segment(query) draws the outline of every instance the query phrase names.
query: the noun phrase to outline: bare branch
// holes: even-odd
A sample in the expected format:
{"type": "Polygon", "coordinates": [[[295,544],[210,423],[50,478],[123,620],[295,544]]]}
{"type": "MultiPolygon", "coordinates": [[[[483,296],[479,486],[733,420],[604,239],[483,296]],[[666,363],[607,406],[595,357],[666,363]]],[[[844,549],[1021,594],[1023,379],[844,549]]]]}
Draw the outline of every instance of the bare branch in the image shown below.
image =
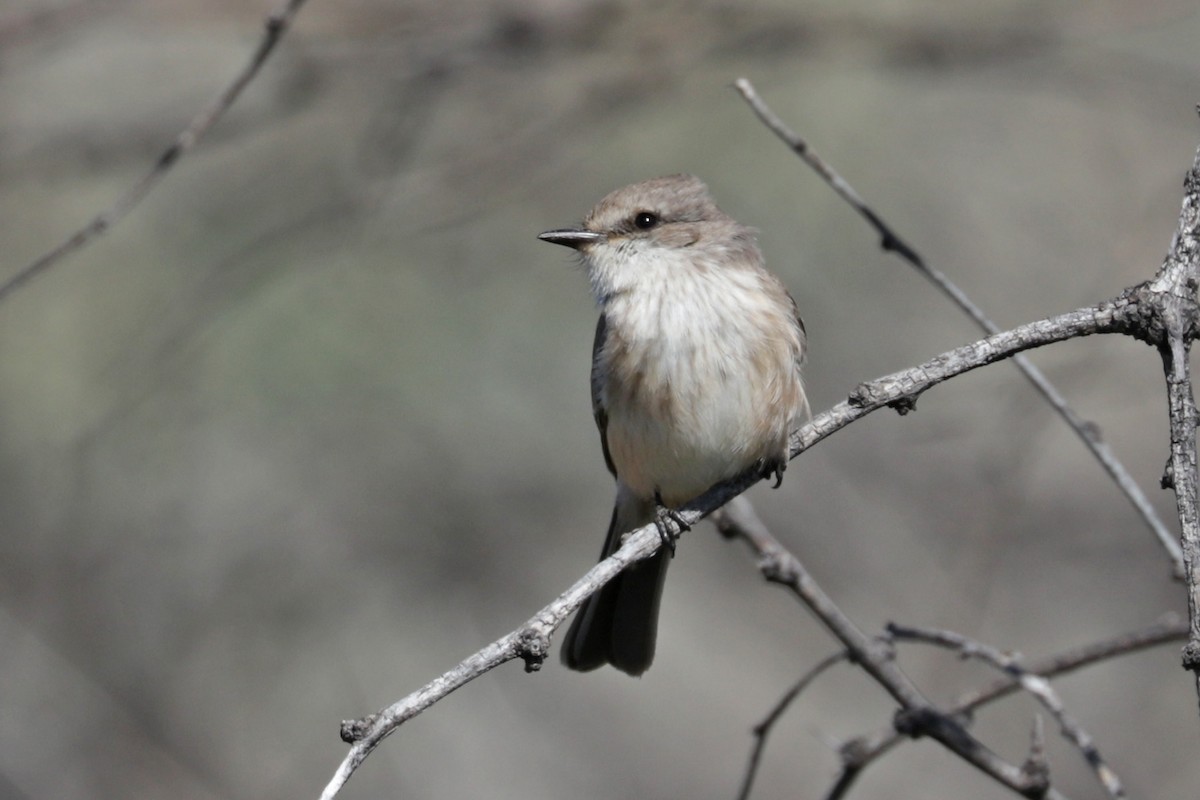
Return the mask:
{"type": "Polygon", "coordinates": [[[887,633],[895,639],[919,642],[957,650],[962,657],[982,660],[1015,679],[1022,689],[1034,696],[1059,724],[1065,737],[1079,749],[1110,796],[1117,799],[1125,797],[1124,788],[1119,778],[1103,758],[1092,738],[1077,720],[1068,713],[1061,699],[1044,677],[1031,672],[1022,665],[1019,656],[1002,652],[991,646],[950,631],[899,625],[892,623],[887,626],[887,633]]]}
{"type": "Polygon", "coordinates": [[[968,733],[961,720],[936,708],[895,664],[892,649],[887,642],[867,637],[849,619],[806,571],[800,561],[772,536],[748,503],[739,499],[726,507],[718,523],[724,535],[742,537],[759,557],[759,568],[767,580],[789,589],[845,647],[851,661],[862,668],[901,705],[894,722],[897,731],[914,738],[925,736],[935,739],[964,760],[1015,792],[1030,797],[1058,797],[1057,793],[1042,784],[1032,782],[1024,769],[1007,762],[968,733]]]}
{"type": "Polygon", "coordinates": [[[789,128],[786,124],[762,99],[748,79],[738,78],[734,83],[734,88],[739,92],[766,127],[785,143],[839,195],[881,235],[881,247],[886,251],[895,252],[922,272],[928,269],[920,255],[893,231],[867,204],[846,180],[812,149],[809,143],[789,128]]]}
{"type": "MultiPolygon", "coordinates": [[[[1185,638],[1189,629],[1186,623],[1170,615],[1151,627],[1113,637],[1032,661],[1024,668],[1027,674],[1044,678],[1063,674],[1106,660],[1185,638]]],[[[767,570],[772,560],[785,551],[743,498],[738,498],[713,514],[712,519],[724,536],[743,539],[761,559],[760,568],[767,570]]],[[[858,737],[842,746],[843,771],[826,795],[826,800],[843,798],[866,767],[906,737],[893,725],[870,736],[858,737]]],[[[948,718],[967,722],[975,709],[1006,696],[1023,687],[1018,676],[1008,676],[963,696],[953,706],[941,713],[948,718]]],[[[1035,768],[1038,740],[1034,737],[1030,757],[1020,769],[1024,776],[1021,784],[1032,797],[1045,790],[1047,797],[1057,797],[1058,793],[1047,787],[1048,771],[1035,768]]],[[[740,798],[747,797],[747,785],[753,778],[763,746],[761,739],[755,744],[740,798]]],[[[827,665],[824,660],[809,672],[798,686],[801,690],[827,665]]],[[[793,698],[786,697],[765,721],[773,725],[780,711],[793,698]]],[[[810,608],[820,617],[826,607],[810,608]]],[[[851,649],[849,655],[857,661],[857,654],[851,649]]]]}
{"type": "Polygon", "coordinates": [[[902,414],[914,409],[917,398],[927,389],[956,375],[1011,356],[1021,351],[1063,340],[1099,333],[1119,332],[1139,336],[1144,336],[1145,321],[1141,319],[1144,303],[1154,298],[1144,298],[1134,289],[1119,298],[1021,326],[945,353],[920,365],[859,385],[847,400],[826,411],[791,435],[791,453],[793,457],[859,417],[885,406],[893,407],[902,414]]]}
{"type": "MultiPolygon", "coordinates": [[[[1054,677],[1103,661],[1187,638],[1189,629],[1188,622],[1171,616],[1148,628],[1123,634],[1032,661],[1027,666],[1028,672],[1045,677],[1054,677]]],[[[843,764],[842,772],[826,795],[826,800],[842,798],[864,769],[899,743],[903,738],[889,727],[847,742],[841,749],[843,764]]],[[[1003,677],[986,686],[962,695],[948,713],[965,717],[981,707],[1009,695],[1021,688],[1016,678],[1003,677]]]]}
{"type": "Polygon", "coordinates": [[[284,0],[266,19],[262,37],[247,64],[211,105],[199,113],[158,158],[146,174],[111,205],[57,246],[15,273],[0,285],[0,303],[18,288],[68,255],[95,240],[123,218],[162,180],[179,159],[196,145],[213,125],[233,104],[256,75],[288,28],[306,0],[284,0]]]}
{"type": "MultiPolygon", "coordinates": [[[[869,223],[881,237],[881,248],[894,252],[914,267],[948,297],[986,333],[995,335],[1000,329],[969,297],[942,272],[926,264],[916,251],[895,233],[839,173],[813,151],[809,144],[786,125],[759,96],[749,80],[742,78],[735,81],[735,87],[765,125],[783,141],[837,193],[869,223]]],[[[1183,577],[1183,555],[1179,544],[1160,518],[1145,494],[1102,438],[1098,426],[1082,419],[1067,403],[1064,397],[1036,366],[1021,354],[1012,358],[1018,368],[1079,437],[1130,501],[1170,558],[1176,577],[1183,577]]]]}
{"type": "Polygon", "coordinates": [[[631,563],[649,557],[662,544],[656,526],[652,523],[627,536],[624,545],[615,553],[595,566],[569,589],[515,630],[490,644],[416,691],[376,713],[362,719],[342,722],[341,738],[352,746],[321,795],[321,800],[332,800],[353,773],[378,745],[407,721],[459,688],[503,663],[519,658],[524,659],[527,672],[538,671],[548,652],[552,633],[589,597],[631,563]]]}
{"type": "Polygon", "coordinates": [[[1150,321],[1151,340],[1162,356],[1167,387],[1170,428],[1170,458],[1163,485],[1174,490],[1181,529],[1188,596],[1190,635],[1183,656],[1183,666],[1194,673],[1198,696],[1200,692],[1200,575],[1197,570],[1200,557],[1200,511],[1197,507],[1198,495],[1196,428],[1199,420],[1190,377],[1190,347],[1200,328],[1200,305],[1197,301],[1197,289],[1200,284],[1200,154],[1199,150],[1184,185],[1185,191],[1179,226],[1163,266],[1149,286],[1161,299],[1156,318],[1150,321]]]}
{"type": "MultiPolygon", "coordinates": [[[[1174,615],[1170,615],[1150,627],[1115,636],[1033,661],[1026,665],[1026,669],[1033,674],[1049,677],[1065,674],[1090,665],[1164,644],[1184,640],[1188,632],[1188,624],[1174,615]]],[[[1019,682],[1011,678],[1001,678],[988,685],[960,696],[954,707],[955,713],[969,713],[989,703],[1013,693],[1020,688],[1019,682]]]]}

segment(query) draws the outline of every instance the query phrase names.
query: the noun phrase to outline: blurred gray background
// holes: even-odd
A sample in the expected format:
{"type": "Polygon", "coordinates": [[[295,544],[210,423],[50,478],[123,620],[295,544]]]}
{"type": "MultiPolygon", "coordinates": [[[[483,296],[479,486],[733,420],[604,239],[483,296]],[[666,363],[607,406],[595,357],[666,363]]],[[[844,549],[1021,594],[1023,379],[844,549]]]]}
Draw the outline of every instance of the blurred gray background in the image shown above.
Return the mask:
{"type": "MultiPolygon", "coordinates": [[[[705,177],[725,211],[758,228],[769,263],[793,290],[811,332],[810,395],[820,411],[864,381],[977,338],[971,326],[902,262],[879,251],[872,231],[760,125],[729,85],[743,75],[932,263],[952,276],[1003,326],[1091,304],[1151,275],[1167,250],[1198,136],[1200,14],[1191,0],[1072,2],[584,2],[312,0],[261,76],[208,138],[127,221],[0,306],[0,798],[315,798],[344,754],[337,723],[389,704],[524,620],[593,565],[612,496],[590,413],[586,376],[595,310],[568,252],[537,242],[537,232],[576,221],[611,188],[681,169],[705,177]]],[[[1184,604],[1159,547],[1081,446],[1009,365],[997,365],[929,392],[915,415],[875,414],[794,461],[781,490],[751,492],[760,512],[862,628],[875,632],[888,620],[947,627],[1033,657],[1146,624],[1184,604]]],[[[782,592],[764,585],[747,554],[701,525],[681,543],[666,593],[657,663],[641,681],[608,670],[579,676],[550,661],[537,676],[512,663],[469,686],[389,739],[351,781],[344,797],[733,797],[755,723],[797,675],[835,648],[815,622],[782,592]]],[[[272,3],[261,0],[3,1],[0,5],[0,267],[7,276],[67,235],[129,186],[246,61],[272,3]]],[[[1066,701],[1137,797],[1193,797],[1198,780],[1196,695],[1171,646],[1057,681],[1066,701]]],[[[1098,426],[1173,527],[1172,498],[1156,488],[1168,448],[1159,357],[1143,345],[1113,337],[1067,343],[1033,357],[1098,426]]],[[[824,678],[800,699],[770,742],[756,797],[817,797],[837,770],[836,743],[890,721],[892,707],[878,689],[847,666],[824,678]]],[[[909,743],[865,774],[855,798],[1010,796],[932,744],[909,743]]],[[[901,663],[939,701],[991,677],[946,655],[906,646],[901,663]]],[[[981,715],[977,731],[1008,759],[1023,759],[1035,704],[1018,698],[981,715]]],[[[1050,724],[1053,777],[1075,798],[1101,791],[1050,724]]]]}

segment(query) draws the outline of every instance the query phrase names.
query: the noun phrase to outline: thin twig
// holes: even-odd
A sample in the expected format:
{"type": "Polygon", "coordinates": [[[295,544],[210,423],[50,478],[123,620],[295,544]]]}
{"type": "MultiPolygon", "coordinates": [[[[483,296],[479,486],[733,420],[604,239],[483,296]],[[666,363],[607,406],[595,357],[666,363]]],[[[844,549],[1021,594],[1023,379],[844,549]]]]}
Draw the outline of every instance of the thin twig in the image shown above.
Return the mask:
{"type": "Polygon", "coordinates": [[[843,651],[829,655],[818,662],[805,673],[780,699],[764,719],[753,728],[754,742],[737,800],[748,800],[768,738],[775,724],[783,715],[794,700],[820,675],[831,667],[848,659],[848,652],[843,651]]]}
{"type": "MultiPolygon", "coordinates": [[[[897,254],[920,272],[988,334],[997,333],[1000,329],[964,292],[939,270],[926,264],[914,248],[909,245],[865,202],[845,179],[815,152],[805,140],[789,128],[760,97],[749,80],[741,78],[733,84],[762,122],[786,144],[840,196],[874,228],[881,238],[881,248],[897,254]]],[[[1169,556],[1177,578],[1183,575],[1183,559],[1180,545],[1161,519],[1144,493],[1101,436],[1098,426],[1082,419],[1068,404],[1060,392],[1030,360],[1020,354],[1011,359],[1027,378],[1079,437],[1129,500],[1169,556]]]]}
{"type": "Polygon", "coordinates": [[[179,159],[196,145],[213,125],[233,104],[256,75],[288,28],[306,0],[285,0],[265,18],[263,34],[249,61],[234,79],[209,106],[199,113],[163,152],[144,176],[108,207],[54,248],[20,270],[0,284],[0,303],[18,288],[68,255],[93,241],[122,219],[162,180],[179,159]]]}
{"type": "Polygon", "coordinates": [[[887,633],[895,639],[925,643],[956,650],[963,658],[975,658],[989,664],[1017,681],[1021,688],[1037,699],[1059,724],[1065,737],[1077,747],[1109,795],[1118,800],[1125,797],[1125,792],[1121,781],[1102,756],[1092,737],[1073,716],[1068,713],[1060,697],[1046,678],[1030,671],[1022,664],[1019,657],[951,631],[902,625],[892,623],[887,626],[887,633]]]}
{"type": "MultiPolygon", "coordinates": [[[[1025,666],[1029,672],[1046,677],[1052,677],[1068,673],[1106,660],[1185,639],[1188,631],[1187,622],[1174,615],[1170,615],[1149,627],[1125,633],[1032,661],[1025,666]]],[[[1011,694],[1020,688],[1019,683],[1011,678],[999,678],[992,683],[960,696],[954,706],[955,713],[970,713],[983,706],[1011,694]]]]}

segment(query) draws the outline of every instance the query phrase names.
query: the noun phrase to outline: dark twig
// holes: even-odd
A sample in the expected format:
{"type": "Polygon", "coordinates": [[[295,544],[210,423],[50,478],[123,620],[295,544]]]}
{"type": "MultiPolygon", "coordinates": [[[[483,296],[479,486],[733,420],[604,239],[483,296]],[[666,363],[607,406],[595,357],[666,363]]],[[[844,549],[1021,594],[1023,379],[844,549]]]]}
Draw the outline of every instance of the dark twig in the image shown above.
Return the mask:
{"type": "Polygon", "coordinates": [[[158,158],[146,174],[111,205],[57,246],[20,270],[0,284],[0,303],[21,286],[68,255],[93,241],[122,219],[162,180],[179,159],[196,145],[213,125],[233,104],[247,85],[251,82],[286,31],[306,0],[285,0],[265,19],[264,32],[248,63],[212,104],[199,113],[158,158]]]}
{"type": "Polygon", "coordinates": [[[1029,671],[1017,655],[1002,652],[991,646],[950,631],[893,624],[887,626],[887,633],[895,639],[925,643],[956,650],[962,657],[982,660],[1014,679],[1022,689],[1037,699],[1059,724],[1065,737],[1078,748],[1102,785],[1112,798],[1125,798],[1124,788],[1119,778],[1103,758],[1091,736],[1073,716],[1068,713],[1061,699],[1045,677],[1029,671]]]}
{"type": "MultiPolygon", "coordinates": [[[[759,96],[750,81],[743,78],[735,81],[735,87],[763,123],[786,144],[840,196],[872,226],[880,236],[882,249],[896,253],[920,272],[988,334],[995,334],[1000,330],[967,295],[939,270],[926,264],[916,251],[888,226],[878,214],[866,204],[849,183],[815,152],[806,141],[788,127],[759,96]]],[[[1011,359],[1021,371],[1078,436],[1126,496],[1167,553],[1177,576],[1183,576],[1182,552],[1178,542],[1160,518],[1145,494],[1102,438],[1098,426],[1085,421],[1071,408],[1058,390],[1032,362],[1021,354],[1011,359]]]]}

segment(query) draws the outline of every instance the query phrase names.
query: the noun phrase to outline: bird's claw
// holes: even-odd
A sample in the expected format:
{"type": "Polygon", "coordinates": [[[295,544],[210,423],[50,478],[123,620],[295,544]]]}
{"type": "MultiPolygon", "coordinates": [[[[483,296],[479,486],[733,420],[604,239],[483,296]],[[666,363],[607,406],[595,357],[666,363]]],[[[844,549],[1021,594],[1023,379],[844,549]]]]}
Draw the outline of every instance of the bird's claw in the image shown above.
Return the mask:
{"type": "Polygon", "coordinates": [[[656,492],[655,497],[656,506],[654,522],[663,547],[669,550],[670,554],[674,558],[676,547],[676,541],[680,533],[692,529],[679,512],[666,506],[663,501],[660,493],[656,492]]]}
{"type": "Polygon", "coordinates": [[[775,482],[771,488],[776,489],[781,486],[783,478],[783,474],[787,467],[787,459],[764,459],[762,464],[761,475],[763,479],[775,478],[775,482]]]}

